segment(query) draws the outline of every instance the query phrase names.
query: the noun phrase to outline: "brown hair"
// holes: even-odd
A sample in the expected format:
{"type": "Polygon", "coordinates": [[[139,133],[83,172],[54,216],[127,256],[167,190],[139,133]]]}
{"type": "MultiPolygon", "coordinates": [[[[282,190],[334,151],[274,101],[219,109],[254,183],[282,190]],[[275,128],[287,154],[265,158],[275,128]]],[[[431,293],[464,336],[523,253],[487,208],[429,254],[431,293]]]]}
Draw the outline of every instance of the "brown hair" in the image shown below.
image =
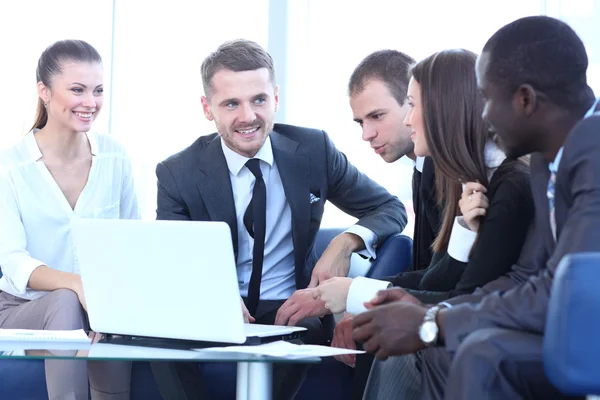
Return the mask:
{"type": "Polygon", "coordinates": [[[212,87],[211,86],[213,76],[221,69],[226,69],[236,72],[249,71],[264,68],[268,70],[272,82],[275,84],[275,70],[273,60],[269,53],[256,43],[252,41],[243,39],[239,39],[223,43],[217,50],[209,55],[203,62],[201,66],[201,73],[203,86],[206,97],[210,97],[212,87]]]}
{"type": "MultiPolygon", "coordinates": [[[[63,40],[55,43],[46,48],[39,59],[36,71],[36,82],[42,82],[47,88],[51,88],[52,78],[56,75],[62,73],[63,63],[67,61],[95,63],[102,63],[101,57],[95,48],[86,42],[81,40],[63,40]]],[[[48,117],[47,111],[44,103],[41,98],[38,98],[37,110],[34,124],[31,129],[41,129],[46,125],[48,117]]]]}
{"type": "Polygon", "coordinates": [[[484,154],[485,143],[491,138],[488,125],[483,119],[484,100],[477,89],[475,70],[477,55],[462,48],[438,52],[419,62],[412,68],[412,76],[420,84],[425,138],[435,166],[436,186],[438,197],[438,204],[444,209],[442,226],[433,244],[434,251],[442,253],[447,251],[454,220],[458,213],[458,204],[462,191],[461,182],[477,181],[487,187],[488,183],[484,154]]]}
{"type": "Polygon", "coordinates": [[[401,107],[404,103],[407,95],[407,90],[410,78],[410,68],[416,62],[413,58],[401,52],[394,50],[382,50],[369,54],[356,68],[350,78],[348,86],[348,95],[360,94],[365,88],[366,84],[373,79],[377,79],[384,82],[391,94],[396,100],[401,107]]]}

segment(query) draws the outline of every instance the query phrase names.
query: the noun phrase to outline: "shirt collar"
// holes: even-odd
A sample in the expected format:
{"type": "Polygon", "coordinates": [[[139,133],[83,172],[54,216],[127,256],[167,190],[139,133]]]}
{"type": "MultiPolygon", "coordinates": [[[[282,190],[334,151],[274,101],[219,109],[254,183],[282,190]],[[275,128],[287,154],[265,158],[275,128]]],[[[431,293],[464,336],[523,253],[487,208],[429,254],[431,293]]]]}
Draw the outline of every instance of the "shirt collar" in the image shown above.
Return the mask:
{"type": "MultiPolygon", "coordinates": [[[[42,154],[35,138],[35,133],[40,130],[36,128],[26,134],[24,138],[26,147],[32,162],[36,162],[42,158],[42,154]]],[[[86,133],[90,146],[92,156],[96,156],[98,153],[98,143],[96,135],[92,133],[86,133]]]]}
{"type": "Polygon", "coordinates": [[[548,166],[550,171],[556,173],[557,173],[558,169],[562,156],[564,147],[561,147],[558,152],[553,162],[551,162],[548,166]]]}
{"type": "Polygon", "coordinates": [[[502,149],[500,149],[496,143],[490,140],[486,142],[484,149],[484,162],[487,169],[488,175],[488,179],[491,179],[491,177],[497,168],[503,163],[506,158],[506,155],[502,149]]]}
{"type": "MultiPolygon", "coordinates": [[[[229,171],[236,177],[249,159],[251,159],[237,153],[229,148],[221,138],[221,144],[229,171]]],[[[265,162],[271,166],[273,165],[273,153],[270,138],[268,135],[264,144],[253,158],[259,159],[265,162]]]]}
{"type": "Polygon", "coordinates": [[[27,133],[24,139],[26,147],[30,157],[31,162],[35,162],[42,158],[42,155],[34,135],[39,129],[35,129],[27,133]]]}
{"type": "Polygon", "coordinates": [[[416,157],[415,163],[415,167],[417,170],[418,171],[422,173],[425,159],[425,157],[416,157]]]}
{"type": "MultiPolygon", "coordinates": [[[[558,152],[553,162],[549,163],[548,167],[549,167],[550,172],[557,173],[559,167],[563,152],[564,147],[561,147],[558,152]]],[[[586,118],[592,115],[596,112],[596,108],[599,106],[600,102],[600,98],[599,98],[594,101],[594,102],[590,109],[585,114],[584,118],[586,118]]]]}
{"type": "Polygon", "coordinates": [[[584,117],[585,118],[589,117],[590,116],[596,112],[596,109],[600,103],[600,98],[598,98],[593,104],[591,108],[587,111],[584,117]]]}

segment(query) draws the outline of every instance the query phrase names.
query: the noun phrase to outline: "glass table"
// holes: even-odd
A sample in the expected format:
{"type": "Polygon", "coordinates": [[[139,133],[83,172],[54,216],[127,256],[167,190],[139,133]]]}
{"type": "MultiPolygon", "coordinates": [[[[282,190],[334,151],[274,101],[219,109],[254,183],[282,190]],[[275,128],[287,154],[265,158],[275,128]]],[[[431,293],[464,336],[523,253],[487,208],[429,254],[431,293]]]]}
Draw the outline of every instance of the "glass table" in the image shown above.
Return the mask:
{"type": "Polygon", "coordinates": [[[272,363],[293,363],[312,364],[320,362],[319,357],[297,359],[293,358],[283,358],[244,353],[212,351],[208,349],[197,349],[191,350],[175,349],[145,345],[129,344],[119,344],[102,342],[87,344],[36,342],[0,342],[0,359],[75,359],[112,361],[181,362],[228,362],[237,363],[237,375],[236,396],[237,400],[272,400],[272,363]]]}

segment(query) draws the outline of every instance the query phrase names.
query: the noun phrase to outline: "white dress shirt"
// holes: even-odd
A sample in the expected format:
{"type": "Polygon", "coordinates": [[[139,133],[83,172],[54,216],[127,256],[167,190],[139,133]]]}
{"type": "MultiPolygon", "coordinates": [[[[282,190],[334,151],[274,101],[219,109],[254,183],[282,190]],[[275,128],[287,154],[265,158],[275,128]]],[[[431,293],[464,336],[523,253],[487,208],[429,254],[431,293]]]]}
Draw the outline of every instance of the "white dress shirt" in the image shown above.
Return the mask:
{"type": "MultiPolygon", "coordinates": [[[[292,234],[292,218],[291,209],[286,199],[282,182],[277,166],[274,160],[270,138],[268,136],[263,146],[253,158],[259,159],[267,194],[266,232],[260,294],[260,300],[280,300],[289,298],[296,291],[295,274],[295,264],[292,234]]],[[[244,165],[250,159],[233,151],[221,140],[222,149],[229,169],[236,213],[238,242],[237,272],[240,291],[241,296],[247,296],[252,268],[252,256],[254,241],[246,229],[242,219],[251,200],[255,179],[254,174],[244,165]]],[[[370,230],[361,226],[355,225],[346,231],[356,234],[362,238],[366,246],[366,253],[373,258],[375,254],[374,246],[377,236],[370,230]]]]}
{"type": "Polygon", "coordinates": [[[80,273],[71,232],[71,221],[76,218],[113,218],[138,219],[140,215],[134,188],[130,161],[123,148],[116,140],[105,134],[87,133],[92,153],[92,163],[87,182],[73,210],[41,158],[34,132],[29,132],[18,144],[0,154],[0,265],[3,275],[0,279],[0,290],[25,299],[38,298],[48,293],[27,288],[30,276],[37,267],[45,265],[56,270],[74,273],[80,273]]]}
{"type": "Polygon", "coordinates": [[[414,165],[418,172],[422,173],[424,165],[425,157],[416,157],[416,159],[414,163],[414,165]]]}

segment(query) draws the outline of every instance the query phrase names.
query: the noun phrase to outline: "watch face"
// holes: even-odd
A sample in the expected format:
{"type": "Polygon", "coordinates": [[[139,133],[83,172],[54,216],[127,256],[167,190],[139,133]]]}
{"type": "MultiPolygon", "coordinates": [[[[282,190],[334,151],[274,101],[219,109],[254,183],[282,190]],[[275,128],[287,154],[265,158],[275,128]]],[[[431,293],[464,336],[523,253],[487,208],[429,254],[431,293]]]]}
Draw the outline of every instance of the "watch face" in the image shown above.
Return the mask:
{"type": "Polygon", "coordinates": [[[425,321],[421,326],[419,331],[419,335],[422,342],[426,344],[430,344],[434,342],[437,338],[438,330],[437,324],[433,321],[425,321]]]}

